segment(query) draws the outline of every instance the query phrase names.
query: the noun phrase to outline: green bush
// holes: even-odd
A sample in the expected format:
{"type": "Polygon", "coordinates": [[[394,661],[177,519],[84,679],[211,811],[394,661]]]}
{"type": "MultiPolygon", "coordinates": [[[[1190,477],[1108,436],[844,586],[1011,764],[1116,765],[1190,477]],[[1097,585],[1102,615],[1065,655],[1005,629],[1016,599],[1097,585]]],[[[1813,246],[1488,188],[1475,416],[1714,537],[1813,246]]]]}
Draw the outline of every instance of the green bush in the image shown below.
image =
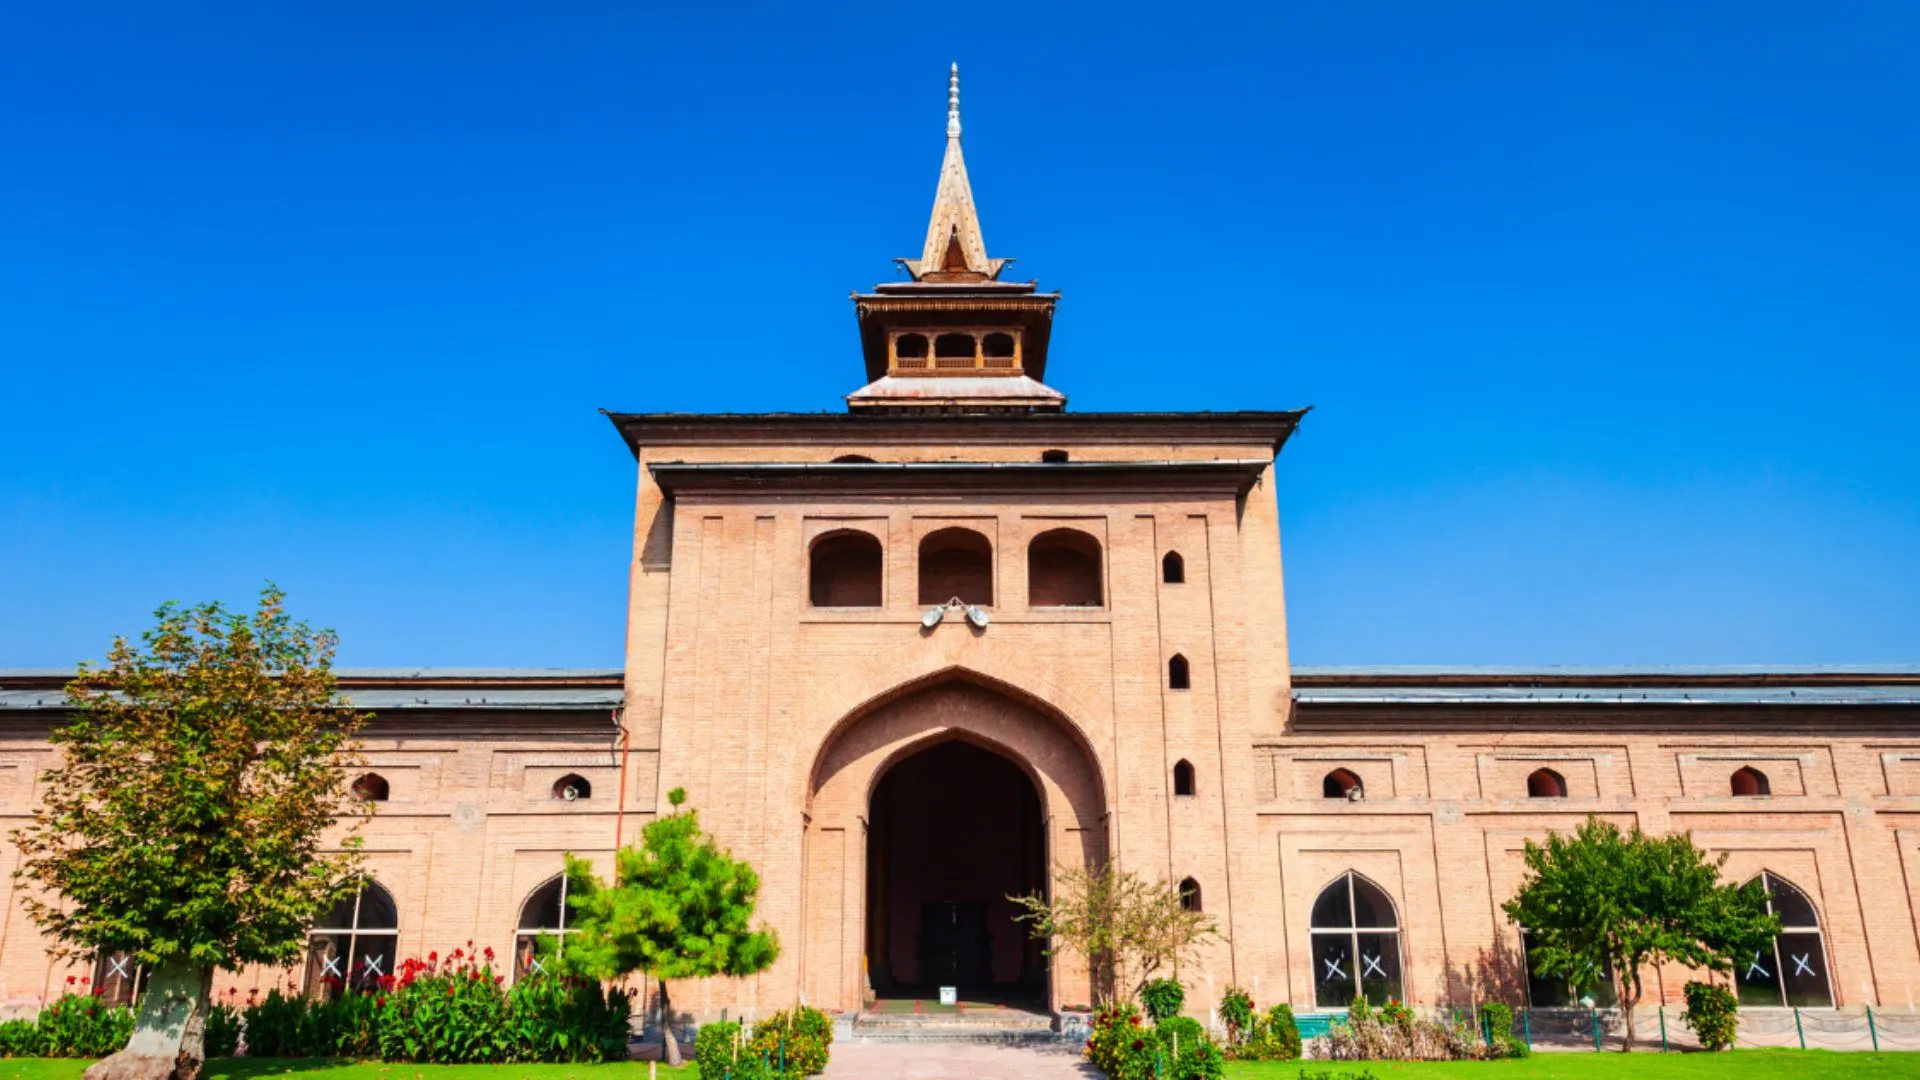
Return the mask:
{"type": "Polygon", "coordinates": [[[630,1036],[631,995],[623,990],[606,991],[598,982],[558,976],[540,975],[521,978],[506,994],[506,1023],[511,1060],[522,1062],[583,1063],[623,1060],[630,1036]]]}
{"type": "Polygon", "coordinates": [[[1709,1050],[1720,1050],[1732,1047],[1737,1027],[1738,1001],[1731,991],[1719,985],[1694,981],[1686,983],[1684,989],[1686,1008],[1680,1018],[1694,1030],[1703,1048],[1709,1050]]]}
{"type": "Polygon", "coordinates": [[[37,1031],[36,1055],[46,1057],[100,1058],[122,1049],[132,1033],[135,1016],[130,1009],[105,1005],[100,997],[90,994],[65,994],[43,1009],[35,1023],[37,1031]]]}
{"type": "Polygon", "coordinates": [[[0,1022],[0,1057],[40,1057],[38,1029],[33,1021],[21,1019],[0,1022]]]}
{"type": "Polygon", "coordinates": [[[1523,1058],[1529,1056],[1531,1052],[1525,1041],[1513,1035],[1514,1014],[1512,1008],[1504,1003],[1488,1002],[1481,1006],[1482,1023],[1491,1055],[1497,1058],[1523,1058]]]}
{"type": "Polygon", "coordinates": [[[814,1075],[823,1072],[828,1063],[833,1035],[831,1019],[822,1011],[801,1005],[795,1009],[777,1012],[755,1025],[748,1048],[757,1060],[771,1063],[777,1072],[784,1064],[784,1074],[789,1076],[814,1075]]]}
{"type": "Polygon", "coordinates": [[[1198,1022],[1190,1018],[1175,1016],[1162,1021],[1154,1029],[1160,1046],[1159,1063],[1162,1067],[1158,1075],[1171,1080],[1220,1080],[1224,1072],[1224,1055],[1198,1022]]]}
{"type": "Polygon", "coordinates": [[[1238,986],[1229,986],[1223,994],[1218,1010],[1222,1023],[1226,1026],[1229,1045],[1238,1045],[1253,1034],[1255,1007],[1251,996],[1238,986]]]}
{"type": "Polygon", "coordinates": [[[237,1050],[240,1034],[240,1013],[232,1004],[214,1002],[207,1015],[204,1032],[204,1047],[206,1057],[232,1057],[237,1050]]]}
{"type": "Polygon", "coordinates": [[[695,1064],[700,1080],[759,1080],[764,1074],[757,1056],[743,1046],[736,1050],[736,1041],[740,1039],[741,1025],[737,1020],[703,1024],[698,1031],[695,1042],[695,1064]]]}
{"type": "Polygon", "coordinates": [[[1277,1060],[1296,1060],[1301,1056],[1302,1046],[1297,1024],[1289,1004],[1277,1004],[1265,1013],[1254,1018],[1252,1032],[1246,1040],[1232,1050],[1235,1059],[1260,1061],[1277,1060]]]}
{"type": "Polygon", "coordinates": [[[1184,988],[1176,979],[1162,978],[1148,981],[1141,988],[1139,996],[1147,1017],[1157,1022],[1179,1014],[1184,1004],[1185,993],[1184,988]]]}

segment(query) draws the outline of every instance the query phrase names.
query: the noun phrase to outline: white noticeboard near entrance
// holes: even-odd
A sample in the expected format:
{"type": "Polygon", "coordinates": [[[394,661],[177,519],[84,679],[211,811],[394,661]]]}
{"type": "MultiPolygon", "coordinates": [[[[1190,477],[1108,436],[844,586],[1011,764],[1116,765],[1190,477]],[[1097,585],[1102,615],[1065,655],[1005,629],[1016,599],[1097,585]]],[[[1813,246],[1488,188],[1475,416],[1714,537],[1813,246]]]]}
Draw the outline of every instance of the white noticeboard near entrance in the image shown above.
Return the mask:
{"type": "Polygon", "coordinates": [[[952,1006],[957,1005],[957,988],[952,986],[943,986],[939,988],[939,1003],[943,1006],[952,1006]]]}

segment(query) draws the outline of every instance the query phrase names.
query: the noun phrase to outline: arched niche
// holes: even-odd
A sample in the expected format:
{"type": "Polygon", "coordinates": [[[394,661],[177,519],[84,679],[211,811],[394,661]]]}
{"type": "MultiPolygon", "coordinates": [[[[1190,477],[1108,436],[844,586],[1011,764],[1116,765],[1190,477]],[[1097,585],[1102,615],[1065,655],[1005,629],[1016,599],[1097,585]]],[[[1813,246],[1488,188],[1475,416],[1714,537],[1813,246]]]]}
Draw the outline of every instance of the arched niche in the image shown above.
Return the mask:
{"type": "MultiPolygon", "coordinates": [[[[950,674],[883,697],[840,722],[825,738],[809,774],[804,862],[804,990],[811,1004],[831,1008],[859,1008],[865,988],[860,961],[900,950],[900,914],[883,890],[900,887],[883,874],[888,842],[889,776],[896,768],[910,772],[937,758],[979,782],[954,786],[952,807],[921,807],[914,819],[952,821],[954,836],[921,838],[925,844],[975,843],[985,851],[1038,843],[1027,866],[1044,877],[1062,864],[1093,865],[1106,858],[1104,782],[1097,757],[1076,725],[1043,705],[1010,689],[950,674]],[[1031,834],[1016,804],[1023,789],[1031,791],[1031,834]],[[880,939],[891,934],[892,949],[880,939]]],[[[1084,963],[1060,957],[1036,989],[1050,1008],[1094,998],[1084,963]]],[[[1006,945],[1024,932],[983,891],[978,900],[989,909],[1001,977],[1009,974],[1006,945]]],[[[946,901],[977,899],[947,895],[946,901]]]]}

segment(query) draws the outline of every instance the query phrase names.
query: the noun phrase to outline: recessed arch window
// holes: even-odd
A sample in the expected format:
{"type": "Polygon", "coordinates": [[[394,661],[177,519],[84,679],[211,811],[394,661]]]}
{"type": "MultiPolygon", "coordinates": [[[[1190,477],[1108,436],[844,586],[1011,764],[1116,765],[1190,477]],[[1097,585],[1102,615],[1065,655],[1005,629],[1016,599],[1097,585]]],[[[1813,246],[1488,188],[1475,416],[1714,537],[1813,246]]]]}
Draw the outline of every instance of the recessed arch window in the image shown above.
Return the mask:
{"type": "Polygon", "coordinates": [[[917,333],[907,333],[899,336],[895,342],[895,356],[901,359],[923,360],[928,356],[929,342],[925,335],[917,333]]]}
{"type": "Polygon", "coordinates": [[[1046,449],[1041,452],[1040,459],[1043,463],[1058,464],[1070,462],[1070,452],[1064,449],[1046,449]]]}
{"type": "Polygon", "coordinates": [[[1103,601],[1101,544],[1092,536],[1077,529],[1059,528],[1040,533],[1030,543],[1028,553],[1028,603],[1036,607],[1100,607],[1103,601]]]}
{"type": "Polygon", "coordinates": [[[1821,928],[1815,908],[1807,894],[1786,880],[1766,870],[1755,879],[1768,894],[1768,911],[1779,919],[1782,929],[1768,946],[1755,953],[1745,965],[1736,965],[1736,985],[1741,1006],[1831,1007],[1833,1002],[1821,928]]]}
{"type": "Polygon", "coordinates": [[[859,454],[845,454],[834,457],[830,462],[836,464],[871,464],[876,463],[874,458],[859,454]]]}
{"type": "Polygon", "coordinates": [[[1168,685],[1171,690],[1189,690],[1191,685],[1190,666],[1186,658],[1180,654],[1176,654],[1168,660],[1168,685]]]}
{"type": "Polygon", "coordinates": [[[1182,880],[1179,886],[1179,893],[1182,906],[1185,910],[1192,912],[1203,912],[1201,888],[1196,879],[1189,877],[1182,880]]]}
{"type": "Polygon", "coordinates": [[[991,605],[993,601],[993,569],[991,544],[985,536],[971,529],[960,527],[948,527],[926,534],[919,546],[918,598],[920,604],[943,604],[956,597],[966,604],[991,605]]]}
{"type": "Polygon", "coordinates": [[[1400,935],[1396,906],[1383,890],[1358,874],[1347,871],[1321,891],[1313,905],[1309,919],[1317,1008],[1346,1008],[1357,998],[1379,1006],[1390,998],[1403,999],[1400,935]]]}
{"type": "Polygon", "coordinates": [[[390,785],[386,779],[375,773],[367,773],[356,779],[351,786],[351,794],[356,800],[368,802],[380,802],[389,801],[390,785]]]}
{"type": "Polygon", "coordinates": [[[881,541],[871,533],[855,530],[841,530],[825,534],[814,541],[809,557],[809,588],[811,605],[815,607],[878,607],[882,604],[883,556],[881,541]]]}
{"type": "Polygon", "coordinates": [[[514,966],[516,978],[531,974],[545,973],[555,957],[564,950],[566,936],[573,931],[568,910],[569,880],[564,873],[547,881],[533,891],[522,905],[516,926],[514,966]]]}
{"type": "Polygon", "coordinates": [[[1173,770],[1174,792],[1176,796],[1192,796],[1196,794],[1196,782],[1194,765],[1183,759],[1175,763],[1173,770]]]}
{"type": "Polygon", "coordinates": [[[1167,584],[1181,584],[1185,582],[1184,558],[1177,552],[1169,550],[1163,558],[1162,563],[1163,582],[1167,584]]]}
{"type": "Polygon", "coordinates": [[[370,879],[351,895],[337,902],[310,931],[305,977],[305,994],[325,1001],[343,992],[360,992],[378,989],[380,980],[394,973],[398,931],[397,908],[389,891],[370,879]]]}
{"type": "Polygon", "coordinates": [[[145,986],[149,972],[145,964],[137,964],[131,953],[122,950],[97,955],[92,976],[92,989],[103,1005],[111,1007],[132,1005],[145,986]]]}
{"type": "Polygon", "coordinates": [[[1765,773],[1753,767],[1747,766],[1736,770],[1730,777],[1731,794],[1738,797],[1758,797],[1770,795],[1770,783],[1765,773]]]}
{"type": "Polygon", "coordinates": [[[591,798],[591,783],[577,774],[567,774],[556,780],[552,786],[552,797],[557,800],[572,802],[591,798]]]}
{"type": "Polygon", "coordinates": [[[1566,798],[1568,793],[1566,782],[1562,775],[1553,769],[1543,767],[1535,770],[1527,777],[1528,797],[1533,798],[1566,798]]]}
{"type": "Polygon", "coordinates": [[[1364,797],[1364,789],[1360,777],[1355,773],[1345,768],[1336,768],[1324,776],[1322,793],[1324,798],[1358,801],[1364,797]]]}
{"type": "Polygon", "coordinates": [[[938,336],[934,342],[935,368],[970,368],[974,366],[976,351],[976,340],[971,334],[959,333],[946,333],[938,336]]]}
{"type": "Polygon", "coordinates": [[[998,360],[1002,363],[986,363],[986,367],[1006,368],[1012,366],[1011,362],[1015,356],[1015,339],[1011,334],[1003,332],[991,332],[984,335],[981,340],[981,354],[988,361],[998,360]]]}

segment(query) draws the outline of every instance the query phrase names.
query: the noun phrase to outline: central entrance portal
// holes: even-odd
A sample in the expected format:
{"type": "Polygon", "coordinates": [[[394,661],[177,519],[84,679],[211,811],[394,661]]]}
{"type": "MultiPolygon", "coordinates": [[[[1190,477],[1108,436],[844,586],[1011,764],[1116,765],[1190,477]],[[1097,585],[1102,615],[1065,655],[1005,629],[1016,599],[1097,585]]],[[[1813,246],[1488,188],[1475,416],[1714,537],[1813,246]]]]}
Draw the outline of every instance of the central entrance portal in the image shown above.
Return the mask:
{"type": "Polygon", "coordinates": [[[869,814],[866,949],[873,992],[882,999],[937,999],[939,986],[958,986],[963,1001],[1044,1006],[1048,983],[1043,948],[1015,918],[1020,908],[1007,898],[1046,890],[1046,854],[1040,797],[1031,780],[1013,761],[967,742],[950,739],[894,763],[874,789],[869,814]]]}

